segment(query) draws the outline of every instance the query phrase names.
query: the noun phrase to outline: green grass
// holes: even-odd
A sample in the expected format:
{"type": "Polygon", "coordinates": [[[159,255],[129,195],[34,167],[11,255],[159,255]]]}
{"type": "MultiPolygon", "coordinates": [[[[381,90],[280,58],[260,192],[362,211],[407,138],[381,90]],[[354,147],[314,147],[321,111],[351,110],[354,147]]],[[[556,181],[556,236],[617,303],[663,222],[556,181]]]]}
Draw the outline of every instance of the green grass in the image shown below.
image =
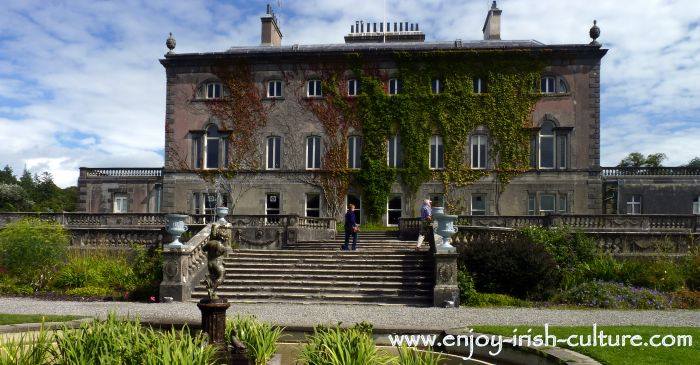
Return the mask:
{"type": "Polygon", "coordinates": [[[80,318],[81,317],[66,315],[34,315],[4,314],[0,313],[0,325],[18,324],[25,323],[57,322],[61,322],[68,321],[80,318]]]}
{"type": "MultiPolygon", "coordinates": [[[[623,326],[622,326],[599,326],[597,331],[603,331],[607,335],[641,335],[644,342],[654,335],[692,335],[692,347],[634,347],[630,346],[622,347],[583,347],[571,348],[575,351],[579,352],[597,360],[604,364],[617,365],[646,365],[669,364],[697,364],[700,357],[700,328],[688,327],[623,326]]],[[[536,326],[474,326],[474,332],[498,334],[511,338],[514,328],[518,329],[517,333],[522,334],[531,328],[533,335],[544,333],[544,327],[536,326]]],[[[586,335],[592,332],[592,326],[584,326],[582,327],[549,327],[549,333],[561,338],[565,338],[571,335],[586,335]]]]}

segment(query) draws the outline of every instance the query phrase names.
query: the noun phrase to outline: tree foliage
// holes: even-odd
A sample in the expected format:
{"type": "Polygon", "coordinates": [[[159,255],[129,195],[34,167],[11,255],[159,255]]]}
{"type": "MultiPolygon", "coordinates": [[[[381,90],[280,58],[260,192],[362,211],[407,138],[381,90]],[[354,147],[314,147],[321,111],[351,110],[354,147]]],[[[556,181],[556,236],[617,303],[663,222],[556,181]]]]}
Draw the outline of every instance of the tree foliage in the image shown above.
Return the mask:
{"type": "Polygon", "coordinates": [[[76,207],[78,191],[75,186],[62,189],[54,184],[52,175],[48,172],[44,172],[39,175],[32,175],[26,168],[19,179],[14,176],[11,168],[6,165],[4,169],[0,171],[0,210],[5,212],[16,211],[54,212],[69,211],[74,211],[76,207]]]}
{"type": "Polygon", "coordinates": [[[685,165],[685,167],[694,168],[700,168],[700,157],[695,157],[689,161],[688,164],[685,165]]]}
{"type": "Polygon", "coordinates": [[[637,152],[633,152],[620,161],[617,167],[662,167],[662,162],[668,158],[664,153],[656,153],[650,154],[645,157],[642,153],[637,152]]]}

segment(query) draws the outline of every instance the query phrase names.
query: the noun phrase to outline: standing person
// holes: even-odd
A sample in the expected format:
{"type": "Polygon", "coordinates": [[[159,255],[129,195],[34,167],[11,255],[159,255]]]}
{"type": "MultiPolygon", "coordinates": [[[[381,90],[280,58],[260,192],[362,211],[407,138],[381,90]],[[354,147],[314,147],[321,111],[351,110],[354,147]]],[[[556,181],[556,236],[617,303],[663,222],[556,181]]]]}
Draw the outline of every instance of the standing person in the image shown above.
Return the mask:
{"type": "Polygon", "coordinates": [[[359,230],[359,226],[357,223],[355,212],[355,206],[352,204],[348,204],[348,209],[345,215],[345,224],[344,222],[345,235],[344,244],[340,249],[346,251],[348,250],[349,239],[351,235],[353,239],[352,244],[352,250],[356,250],[357,240],[357,233],[359,230]]]}
{"type": "Polygon", "coordinates": [[[425,239],[425,237],[428,232],[428,227],[432,222],[432,211],[431,202],[429,199],[425,199],[421,207],[420,212],[421,215],[420,218],[419,234],[417,243],[416,250],[419,250],[422,244],[425,239]]]}

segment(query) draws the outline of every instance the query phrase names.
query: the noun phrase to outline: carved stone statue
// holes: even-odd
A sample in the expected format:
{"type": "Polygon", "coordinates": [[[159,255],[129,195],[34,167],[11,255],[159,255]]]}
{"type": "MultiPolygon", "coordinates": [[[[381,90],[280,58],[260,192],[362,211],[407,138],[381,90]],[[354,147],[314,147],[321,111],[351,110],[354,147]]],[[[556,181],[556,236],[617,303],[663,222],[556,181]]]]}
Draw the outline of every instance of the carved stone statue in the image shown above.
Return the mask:
{"type": "Polygon", "coordinates": [[[222,259],[222,256],[226,254],[231,240],[231,229],[230,224],[222,224],[214,223],[212,226],[209,241],[201,248],[207,255],[207,261],[208,273],[205,280],[209,299],[214,300],[218,299],[216,291],[223,280],[225,271],[222,259]]]}

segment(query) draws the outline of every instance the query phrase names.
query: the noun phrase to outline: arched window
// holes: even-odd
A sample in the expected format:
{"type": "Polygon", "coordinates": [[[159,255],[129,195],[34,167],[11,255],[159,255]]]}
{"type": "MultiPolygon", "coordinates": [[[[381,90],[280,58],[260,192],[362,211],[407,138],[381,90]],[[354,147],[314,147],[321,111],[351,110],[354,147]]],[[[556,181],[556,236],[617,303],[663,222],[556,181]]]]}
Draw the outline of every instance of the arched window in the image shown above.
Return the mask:
{"type": "Polygon", "coordinates": [[[216,81],[208,81],[201,84],[197,92],[197,97],[201,99],[221,99],[224,93],[223,86],[220,82],[216,81]]]}
{"type": "Polygon", "coordinates": [[[555,166],[555,143],[554,124],[549,121],[545,121],[541,126],[539,134],[539,168],[544,169],[553,169],[555,166]]]}

